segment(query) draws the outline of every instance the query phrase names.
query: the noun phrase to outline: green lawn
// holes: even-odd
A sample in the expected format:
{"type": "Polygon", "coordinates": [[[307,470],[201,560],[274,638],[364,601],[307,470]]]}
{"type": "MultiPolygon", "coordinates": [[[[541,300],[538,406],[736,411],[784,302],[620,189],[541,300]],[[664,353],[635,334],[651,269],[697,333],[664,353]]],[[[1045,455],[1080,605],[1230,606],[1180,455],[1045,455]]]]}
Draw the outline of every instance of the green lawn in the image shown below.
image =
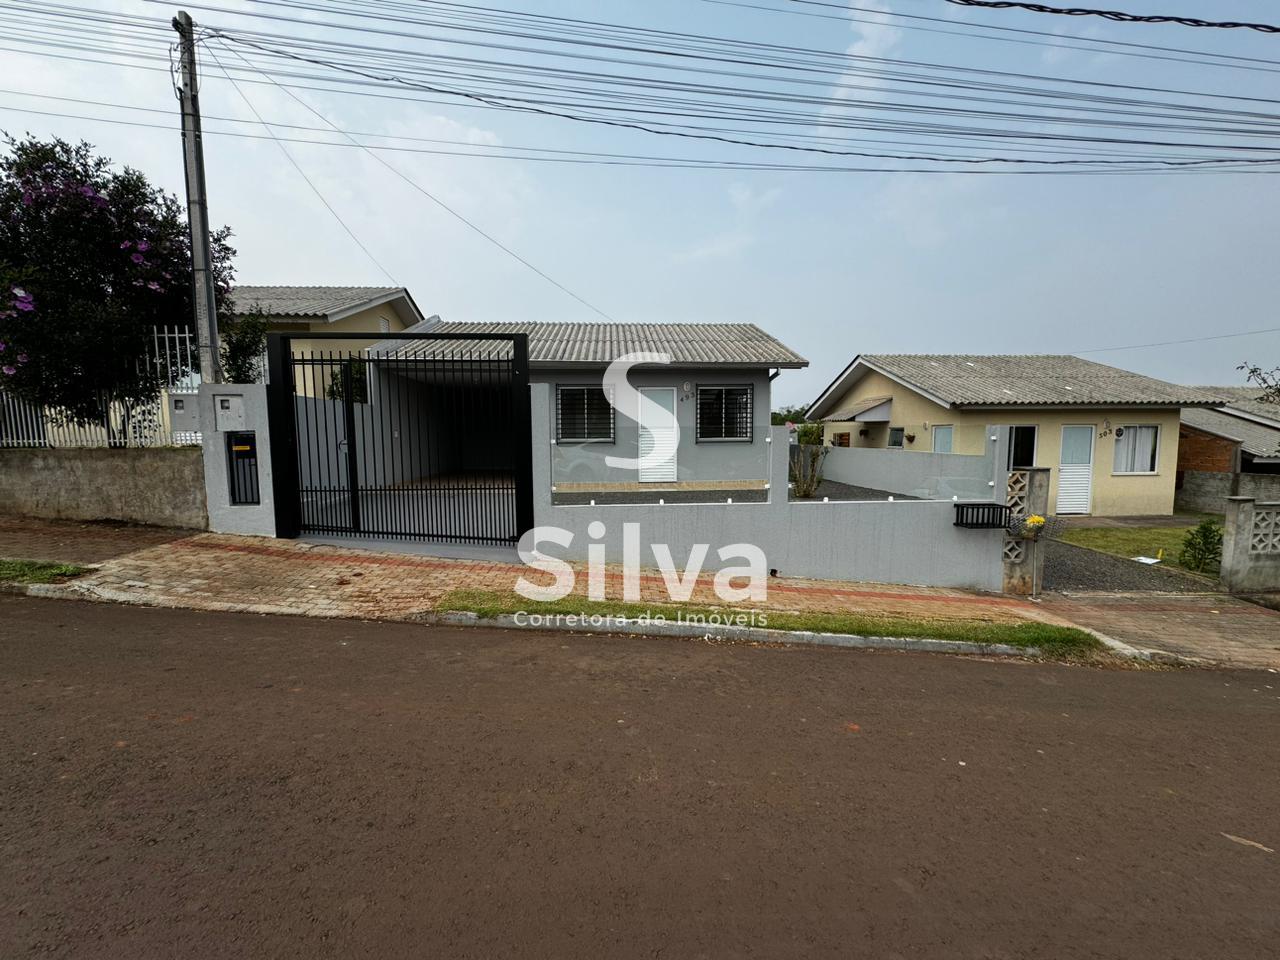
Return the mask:
{"type": "MultiPolygon", "coordinates": [[[[1093,527],[1068,529],[1057,535],[1059,540],[1107,553],[1128,558],[1140,556],[1160,557],[1164,566],[1183,569],[1178,559],[1185,536],[1203,517],[1187,517],[1186,527],[1093,527]]],[[[1206,575],[1217,576],[1217,570],[1205,571],[1206,575]]],[[[1222,517],[1214,517],[1220,522],[1222,517]]]]}
{"type": "MultiPolygon", "coordinates": [[[[1033,622],[999,623],[978,620],[952,621],[863,616],[839,613],[804,613],[762,611],[768,622],[753,625],[787,631],[807,631],[868,636],[924,638],[1038,648],[1047,655],[1066,658],[1099,652],[1103,647],[1097,639],[1083,630],[1033,622]]],[[[436,610],[473,612],[485,618],[516,613],[626,617],[631,619],[664,617],[667,622],[731,615],[737,611],[728,608],[594,601],[573,597],[546,603],[535,603],[512,593],[459,589],[444,596],[436,606],[436,610]]]]}
{"type": "Polygon", "coordinates": [[[46,583],[79,576],[86,572],[86,568],[65,564],[48,563],[36,561],[7,559],[0,559],[0,583],[19,583],[23,584],[46,583]]]}

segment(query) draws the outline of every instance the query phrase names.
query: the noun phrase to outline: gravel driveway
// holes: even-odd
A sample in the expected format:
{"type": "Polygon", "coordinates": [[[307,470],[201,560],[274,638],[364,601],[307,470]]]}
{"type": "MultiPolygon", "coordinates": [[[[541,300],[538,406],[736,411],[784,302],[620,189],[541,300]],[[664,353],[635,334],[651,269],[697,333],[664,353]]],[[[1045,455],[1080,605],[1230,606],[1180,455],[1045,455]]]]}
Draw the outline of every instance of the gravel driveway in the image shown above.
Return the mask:
{"type": "Polygon", "coordinates": [[[1146,565],[1057,540],[1044,540],[1040,547],[1045,551],[1043,589],[1053,591],[1102,591],[1135,592],[1139,591],[1201,593],[1216,590],[1216,584],[1162,567],[1146,565]]]}

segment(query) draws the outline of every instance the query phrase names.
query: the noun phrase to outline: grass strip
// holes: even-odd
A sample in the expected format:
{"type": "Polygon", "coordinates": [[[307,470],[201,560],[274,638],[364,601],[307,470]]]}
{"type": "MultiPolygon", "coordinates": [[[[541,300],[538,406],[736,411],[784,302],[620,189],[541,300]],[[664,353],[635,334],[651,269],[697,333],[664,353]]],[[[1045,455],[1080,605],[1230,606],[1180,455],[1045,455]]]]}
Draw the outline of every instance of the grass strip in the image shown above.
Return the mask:
{"type": "MultiPolygon", "coordinates": [[[[754,622],[740,624],[784,631],[804,631],[865,636],[932,639],[1038,648],[1048,656],[1067,657],[1097,653],[1103,646],[1093,635],[1079,629],[1029,621],[1003,623],[980,620],[961,621],[862,615],[849,613],[824,613],[759,610],[754,622]]],[[[634,619],[663,617],[667,622],[704,622],[715,614],[724,620],[743,611],[724,607],[592,601],[574,596],[551,602],[532,602],[512,593],[461,589],[445,594],[434,607],[439,611],[469,612],[485,618],[521,612],[542,615],[579,615],[634,619]]]]}
{"type": "Polygon", "coordinates": [[[36,584],[52,582],[80,576],[87,572],[86,568],[68,564],[49,563],[37,561],[0,558],[0,583],[36,584]]]}
{"type": "MultiPolygon", "coordinates": [[[[1069,543],[1128,559],[1138,556],[1161,557],[1162,566],[1185,571],[1178,560],[1186,534],[1194,525],[1187,527],[1097,527],[1069,529],[1057,534],[1057,538],[1069,543]]],[[[1218,571],[1210,570],[1205,575],[1216,576],[1218,571]]]]}

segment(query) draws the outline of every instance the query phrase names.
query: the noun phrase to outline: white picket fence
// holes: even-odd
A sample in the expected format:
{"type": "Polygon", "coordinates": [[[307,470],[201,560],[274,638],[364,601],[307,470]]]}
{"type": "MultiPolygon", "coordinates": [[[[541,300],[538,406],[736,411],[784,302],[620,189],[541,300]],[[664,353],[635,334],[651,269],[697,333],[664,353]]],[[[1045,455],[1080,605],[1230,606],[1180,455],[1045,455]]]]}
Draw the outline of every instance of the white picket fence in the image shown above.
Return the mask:
{"type": "Polygon", "coordinates": [[[166,326],[154,328],[152,343],[145,357],[139,358],[139,363],[153,367],[164,388],[158,398],[143,404],[111,403],[105,411],[101,423],[71,423],[55,408],[33,405],[0,390],[0,447],[151,447],[200,445],[201,433],[172,430],[169,413],[171,395],[196,395],[199,383],[197,343],[192,332],[184,328],[166,326]]]}

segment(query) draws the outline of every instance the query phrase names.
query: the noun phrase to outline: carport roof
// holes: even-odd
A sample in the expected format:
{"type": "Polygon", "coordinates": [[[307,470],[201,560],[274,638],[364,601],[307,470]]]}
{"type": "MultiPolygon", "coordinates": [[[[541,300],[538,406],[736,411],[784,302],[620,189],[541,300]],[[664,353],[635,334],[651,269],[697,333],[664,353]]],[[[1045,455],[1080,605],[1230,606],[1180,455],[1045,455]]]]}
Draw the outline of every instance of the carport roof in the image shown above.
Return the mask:
{"type": "MultiPolygon", "coordinates": [[[[685,366],[710,366],[800,368],[808,365],[808,361],[753,324],[603,323],[532,322],[522,323],[477,322],[439,322],[414,328],[413,332],[447,335],[527,333],[530,364],[546,367],[584,364],[605,365],[626,354],[642,352],[669,353],[673,364],[685,366]]],[[[408,341],[386,340],[372,349],[375,353],[406,358],[458,357],[459,341],[408,341]]],[[[474,341],[465,347],[466,357],[477,359],[507,355],[507,341],[474,341]]]]}

